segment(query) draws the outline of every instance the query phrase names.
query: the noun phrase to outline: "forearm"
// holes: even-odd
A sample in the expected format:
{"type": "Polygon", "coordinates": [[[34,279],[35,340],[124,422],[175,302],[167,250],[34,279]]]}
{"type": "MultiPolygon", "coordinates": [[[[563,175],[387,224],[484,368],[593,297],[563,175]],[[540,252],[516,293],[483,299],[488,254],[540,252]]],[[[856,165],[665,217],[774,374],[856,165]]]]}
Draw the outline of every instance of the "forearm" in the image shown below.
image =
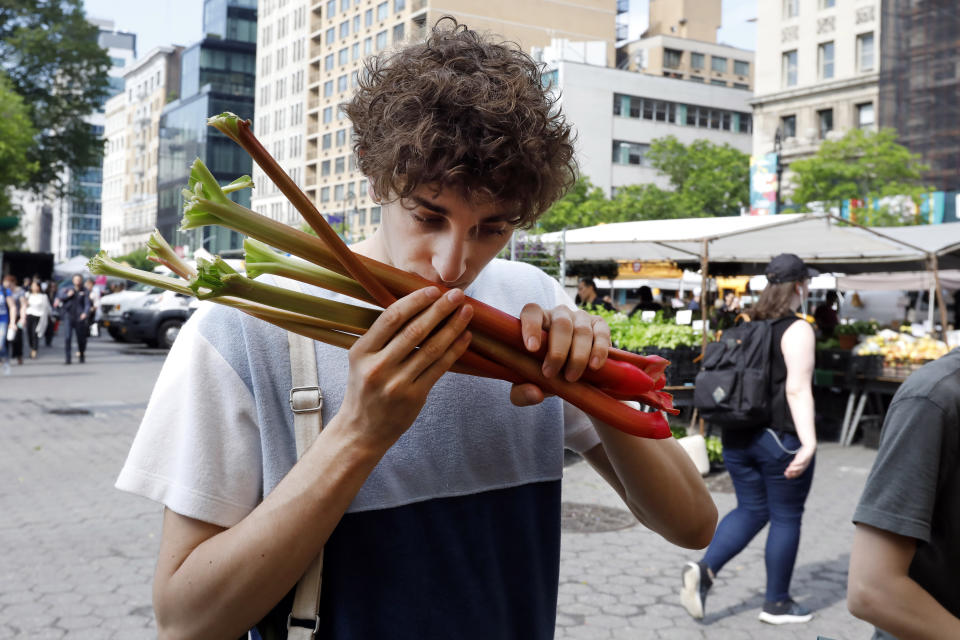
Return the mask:
{"type": "Polygon", "coordinates": [[[264,501],[237,525],[205,540],[176,565],[176,559],[160,558],[159,573],[166,563],[173,563],[171,576],[155,588],[154,600],[161,638],[236,638],[258,621],[290,590],[319,552],[383,453],[357,441],[345,421],[334,418],[318,437],[315,443],[264,501]]]}
{"type": "Polygon", "coordinates": [[[906,575],[885,578],[881,580],[867,579],[858,579],[855,574],[851,574],[848,587],[848,607],[853,615],[892,634],[901,640],[944,640],[960,638],[960,620],[948,611],[917,583],[906,575]]]}
{"type": "Polygon", "coordinates": [[[812,389],[809,385],[804,388],[793,390],[787,389],[786,397],[797,434],[803,446],[816,447],[817,442],[814,419],[814,403],[812,389]]]}
{"type": "Polygon", "coordinates": [[[687,548],[702,548],[708,545],[716,528],[717,509],[701,477],[687,454],[675,439],[653,440],[628,435],[601,422],[593,420],[612,468],[622,489],[622,496],[630,509],[643,524],[672,543],[687,548]]]}

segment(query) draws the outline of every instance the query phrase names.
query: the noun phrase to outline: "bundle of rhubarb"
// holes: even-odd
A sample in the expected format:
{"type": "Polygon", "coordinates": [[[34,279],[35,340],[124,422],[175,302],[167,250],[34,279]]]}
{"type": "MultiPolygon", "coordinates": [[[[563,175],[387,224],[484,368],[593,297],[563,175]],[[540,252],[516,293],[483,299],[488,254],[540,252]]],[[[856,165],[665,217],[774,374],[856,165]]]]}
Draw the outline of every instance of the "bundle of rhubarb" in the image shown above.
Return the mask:
{"type": "MultiPolygon", "coordinates": [[[[254,185],[248,175],[222,187],[198,158],[192,165],[188,188],[184,190],[183,230],[216,224],[244,234],[246,275],[238,273],[220,258],[199,262],[195,269],[180,258],[156,231],[147,243],[151,259],[169,268],[178,278],[141,271],[116,263],[101,252],[89,265],[91,272],[138,281],[233,307],[289,331],[347,349],[379,318],[380,309],[348,304],[279,287],[254,279],[261,274],[271,274],[311,284],[384,308],[400,298],[426,286],[445,288],[418,276],[351,252],[307,197],[262,146],[250,130],[250,123],[228,112],[209,119],[208,123],[239,144],[272,180],[318,235],[314,236],[261,215],[232,201],[227,194],[254,185]]],[[[596,418],[630,435],[663,439],[671,435],[664,412],[676,414],[670,394],[664,392],[666,359],[611,349],[605,365],[597,370],[588,369],[579,382],[568,382],[561,376],[544,378],[541,368],[548,342],[545,332],[540,338],[541,350],[532,353],[524,347],[519,319],[469,297],[467,301],[475,310],[469,327],[473,336],[469,349],[452,368],[456,372],[520,383],[532,382],[548,393],[555,394],[596,418]],[[638,411],[620,400],[638,401],[655,411],[638,411]]]]}

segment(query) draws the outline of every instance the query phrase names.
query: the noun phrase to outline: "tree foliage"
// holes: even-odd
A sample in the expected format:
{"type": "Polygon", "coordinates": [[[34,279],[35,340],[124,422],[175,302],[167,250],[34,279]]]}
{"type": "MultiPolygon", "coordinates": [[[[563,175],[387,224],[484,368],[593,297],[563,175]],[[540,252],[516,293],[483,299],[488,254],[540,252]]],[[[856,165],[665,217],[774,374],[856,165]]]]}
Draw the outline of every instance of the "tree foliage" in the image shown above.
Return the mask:
{"type": "Polygon", "coordinates": [[[26,185],[36,191],[50,184],[62,188],[63,169],[79,170],[100,164],[102,141],[83,118],[98,108],[107,92],[110,61],[106,51],[97,42],[98,28],[86,21],[82,0],[4,0],[0,6],[0,66],[10,79],[13,91],[21,97],[29,118],[37,132],[27,155],[27,160],[35,169],[26,185]]]}
{"type": "MultiPolygon", "coordinates": [[[[903,196],[917,205],[922,195],[933,189],[923,183],[923,173],[929,168],[921,163],[920,157],[896,142],[897,134],[894,129],[884,129],[874,132],[854,128],[839,140],[824,140],[815,156],[791,163],[790,199],[802,208],[815,201],[826,207],[840,207],[844,200],[875,200],[890,196],[903,196]]],[[[875,225],[893,225],[916,221],[911,210],[905,217],[903,210],[890,206],[859,210],[859,222],[875,225]]]]}
{"type": "Polygon", "coordinates": [[[113,257],[113,259],[122,264],[126,264],[134,268],[147,271],[152,271],[158,265],[147,258],[148,248],[135,249],[129,253],[122,255],[113,257]]]}
{"type": "Polygon", "coordinates": [[[538,222],[537,229],[546,232],[570,228],[578,228],[604,223],[689,217],[736,215],[749,204],[749,156],[728,145],[717,145],[705,140],[698,140],[688,145],[681,144],[673,135],[653,141],[646,155],[653,167],[669,181],[671,189],[664,189],[654,184],[638,184],[618,188],[615,196],[609,198],[586,177],[581,177],[570,191],[550,208],[538,222]]]}

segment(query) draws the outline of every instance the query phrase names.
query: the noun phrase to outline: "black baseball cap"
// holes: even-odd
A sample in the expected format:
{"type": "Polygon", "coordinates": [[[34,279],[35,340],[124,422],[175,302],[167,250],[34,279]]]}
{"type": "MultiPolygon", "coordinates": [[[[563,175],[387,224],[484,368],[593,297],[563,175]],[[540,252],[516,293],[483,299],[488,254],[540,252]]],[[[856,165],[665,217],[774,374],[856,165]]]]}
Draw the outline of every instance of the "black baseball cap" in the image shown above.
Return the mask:
{"type": "Polygon", "coordinates": [[[819,275],[818,271],[807,266],[796,254],[784,253],[775,257],[770,261],[765,270],[765,274],[769,283],[776,284],[790,282],[798,282],[819,275]]]}

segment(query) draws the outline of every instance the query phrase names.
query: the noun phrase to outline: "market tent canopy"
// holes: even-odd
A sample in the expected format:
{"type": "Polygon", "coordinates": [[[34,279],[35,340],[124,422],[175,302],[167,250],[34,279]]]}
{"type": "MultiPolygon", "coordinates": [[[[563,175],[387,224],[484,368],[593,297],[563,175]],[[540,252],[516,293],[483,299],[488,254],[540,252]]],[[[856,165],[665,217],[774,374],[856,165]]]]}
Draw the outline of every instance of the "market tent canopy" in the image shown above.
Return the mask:
{"type": "Polygon", "coordinates": [[[90,259],[82,255],[77,255],[60,264],[54,266],[54,274],[59,277],[69,278],[76,274],[80,274],[86,278],[91,275],[86,266],[90,259]]]}
{"type": "MultiPolygon", "coordinates": [[[[837,277],[837,288],[846,291],[888,291],[905,290],[910,291],[929,290],[935,286],[935,279],[933,273],[929,271],[916,271],[918,272],[879,273],[863,274],[837,277]]],[[[960,289],[960,270],[942,270],[938,273],[941,286],[947,290],[955,290],[960,289]]]]}
{"type": "Polygon", "coordinates": [[[806,214],[677,219],[615,223],[542,235],[543,241],[564,242],[566,261],[604,260],[670,260],[682,265],[700,264],[705,248],[713,273],[718,262],[734,265],[740,273],[758,273],[772,257],[781,253],[793,253],[824,271],[851,271],[915,269],[932,254],[946,257],[950,262],[941,261],[941,266],[960,266],[960,260],[950,254],[960,250],[960,223],[869,230],[844,224],[842,220],[828,214],[806,214]]]}

